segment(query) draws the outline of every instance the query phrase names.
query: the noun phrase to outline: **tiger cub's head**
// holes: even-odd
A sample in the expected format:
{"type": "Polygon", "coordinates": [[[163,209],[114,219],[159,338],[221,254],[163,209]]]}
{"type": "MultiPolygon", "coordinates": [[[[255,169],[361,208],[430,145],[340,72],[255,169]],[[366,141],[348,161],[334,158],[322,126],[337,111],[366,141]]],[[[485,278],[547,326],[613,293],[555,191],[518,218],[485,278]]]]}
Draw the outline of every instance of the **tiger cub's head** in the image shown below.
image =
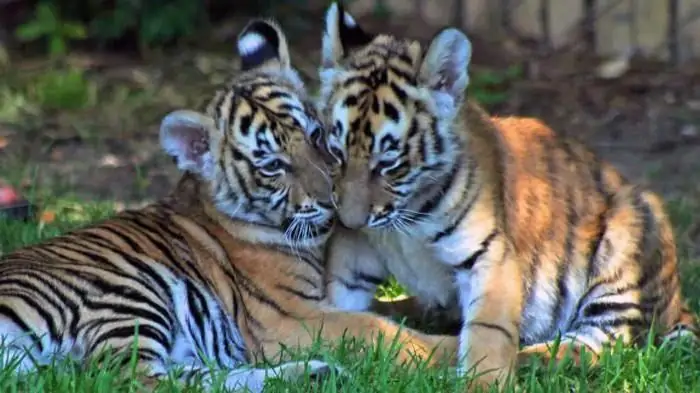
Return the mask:
{"type": "Polygon", "coordinates": [[[339,217],[345,226],[352,228],[369,227],[391,227],[415,221],[427,190],[450,174],[458,153],[453,124],[461,108],[469,78],[467,70],[471,55],[471,44],[462,32],[453,28],[444,29],[437,34],[426,49],[417,41],[384,34],[373,35],[366,33],[341,5],[334,3],[327,9],[320,67],[321,87],[319,107],[326,126],[325,147],[337,162],[333,175],[339,217]]]}
{"type": "Polygon", "coordinates": [[[321,124],[298,73],[292,68],[286,36],[275,22],[255,19],[249,23],[238,36],[237,46],[241,61],[241,72],[215,93],[204,111],[177,110],[167,115],[161,122],[160,139],[163,149],[176,159],[179,169],[195,174],[209,184],[214,204],[218,210],[234,219],[278,229],[286,235],[288,241],[299,242],[312,241],[325,235],[331,228],[334,215],[330,198],[331,186],[324,160],[312,144],[322,135],[321,124]]]}

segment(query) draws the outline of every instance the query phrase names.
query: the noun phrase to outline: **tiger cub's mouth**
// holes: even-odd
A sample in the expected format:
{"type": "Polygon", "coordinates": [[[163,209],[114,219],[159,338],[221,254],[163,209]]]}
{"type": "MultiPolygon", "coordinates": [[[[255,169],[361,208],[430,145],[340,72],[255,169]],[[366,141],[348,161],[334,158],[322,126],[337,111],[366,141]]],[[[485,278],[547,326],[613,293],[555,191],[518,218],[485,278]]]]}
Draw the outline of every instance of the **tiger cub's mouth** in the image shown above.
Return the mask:
{"type": "Polygon", "coordinates": [[[302,243],[313,240],[318,239],[323,236],[329,234],[335,223],[336,219],[334,211],[331,208],[321,207],[319,208],[305,209],[297,211],[290,217],[285,219],[282,224],[282,228],[285,232],[285,236],[290,242],[297,243],[302,243]]]}

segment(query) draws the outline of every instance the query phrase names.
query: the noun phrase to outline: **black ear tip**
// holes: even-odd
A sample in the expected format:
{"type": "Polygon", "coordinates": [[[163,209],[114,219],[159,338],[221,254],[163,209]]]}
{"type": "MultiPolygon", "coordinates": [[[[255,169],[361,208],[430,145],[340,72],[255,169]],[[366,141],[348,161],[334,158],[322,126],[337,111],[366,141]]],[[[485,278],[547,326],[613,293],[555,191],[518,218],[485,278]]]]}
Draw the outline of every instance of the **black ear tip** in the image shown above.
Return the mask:
{"type": "Polygon", "coordinates": [[[335,1],[335,3],[337,6],[338,10],[338,14],[341,18],[345,11],[345,9],[344,2],[339,0],[340,1],[335,1]]]}
{"type": "Polygon", "coordinates": [[[277,27],[272,22],[263,20],[254,20],[249,23],[241,32],[238,37],[237,48],[242,62],[241,69],[246,70],[258,66],[271,59],[279,57],[280,33],[277,27]]]}
{"type": "Polygon", "coordinates": [[[261,19],[257,19],[250,22],[244,27],[239,36],[243,36],[249,33],[257,33],[265,36],[271,38],[277,35],[277,27],[275,22],[270,21],[261,19]]]}

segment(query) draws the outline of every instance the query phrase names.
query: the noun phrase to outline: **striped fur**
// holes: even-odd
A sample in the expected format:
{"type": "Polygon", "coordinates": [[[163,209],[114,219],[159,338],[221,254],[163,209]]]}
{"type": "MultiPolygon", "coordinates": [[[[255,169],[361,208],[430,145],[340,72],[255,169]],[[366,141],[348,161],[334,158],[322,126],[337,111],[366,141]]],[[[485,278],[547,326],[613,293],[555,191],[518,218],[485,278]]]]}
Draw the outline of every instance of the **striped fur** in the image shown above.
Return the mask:
{"type": "MultiPolygon", "coordinates": [[[[251,21],[238,39],[243,66],[241,73],[215,95],[205,112],[182,110],[167,115],[161,124],[161,143],[185,173],[171,195],[143,209],[123,212],[105,221],[5,255],[0,261],[0,335],[5,339],[7,357],[29,353],[21,362],[20,371],[32,371],[36,362],[43,365],[58,357],[71,357],[81,361],[104,350],[128,354],[135,346],[140,365],[155,382],[175,367],[186,367],[183,381],[200,374],[210,383],[209,361],[230,370],[224,386],[260,392],[267,377],[275,374],[290,380],[303,374],[306,363],[289,361],[273,368],[250,369],[242,367],[249,362],[277,358],[281,344],[286,347],[309,346],[317,336],[336,341],[346,334],[374,341],[380,333],[406,343],[398,358],[426,357],[444,343],[449,356],[456,357],[457,341],[452,337],[428,336],[403,328],[374,314],[337,311],[329,306],[324,294],[323,246],[333,226],[333,212],[327,199],[316,197],[329,191],[323,160],[310,146],[320,130],[302,84],[291,67],[283,33],[272,21],[251,21]]],[[[321,361],[308,362],[312,374],[326,371],[329,366],[321,361]]]]}
{"type": "Polygon", "coordinates": [[[523,343],[520,360],[525,361],[534,353],[548,357],[548,346],[563,334],[562,346],[555,359],[584,348],[596,355],[614,338],[628,343],[639,342],[652,327],[672,335],[696,332],[695,321],[681,299],[673,232],[658,196],[627,181],[611,166],[601,161],[579,143],[557,137],[554,132],[536,119],[520,118],[493,119],[465,96],[471,47],[466,35],[455,29],[446,29],[437,34],[427,49],[417,42],[382,34],[374,36],[367,33],[336,3],[327,11],[320,74],[322,81],[319,108],[328,126],[325,148],[338,162],[332,170],[338,214],[344,226],[333,237],[329,255],[329,298],[342,308],[356,310],[369,309],[376,286],[392,274],[426,305],[456,309],[463,319],[460,341],[461,370],[500,371],[484,375],[482,382],[502,381],[517,361],[518,346],[523,343]]]}

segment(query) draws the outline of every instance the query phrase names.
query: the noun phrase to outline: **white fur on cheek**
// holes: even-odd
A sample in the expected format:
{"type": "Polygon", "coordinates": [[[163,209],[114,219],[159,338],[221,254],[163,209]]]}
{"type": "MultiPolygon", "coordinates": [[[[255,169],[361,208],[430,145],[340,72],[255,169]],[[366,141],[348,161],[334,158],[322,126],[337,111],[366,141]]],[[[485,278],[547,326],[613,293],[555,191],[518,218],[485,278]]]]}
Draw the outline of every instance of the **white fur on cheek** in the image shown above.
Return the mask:
{"type": "Polygon", "coordinates": [[[252,32],[242,37],[238,42],[238,49],[241,55],[248,55],[257,51],[261,48],[267,43],[265,39],[262,35],[252,32]]]}

